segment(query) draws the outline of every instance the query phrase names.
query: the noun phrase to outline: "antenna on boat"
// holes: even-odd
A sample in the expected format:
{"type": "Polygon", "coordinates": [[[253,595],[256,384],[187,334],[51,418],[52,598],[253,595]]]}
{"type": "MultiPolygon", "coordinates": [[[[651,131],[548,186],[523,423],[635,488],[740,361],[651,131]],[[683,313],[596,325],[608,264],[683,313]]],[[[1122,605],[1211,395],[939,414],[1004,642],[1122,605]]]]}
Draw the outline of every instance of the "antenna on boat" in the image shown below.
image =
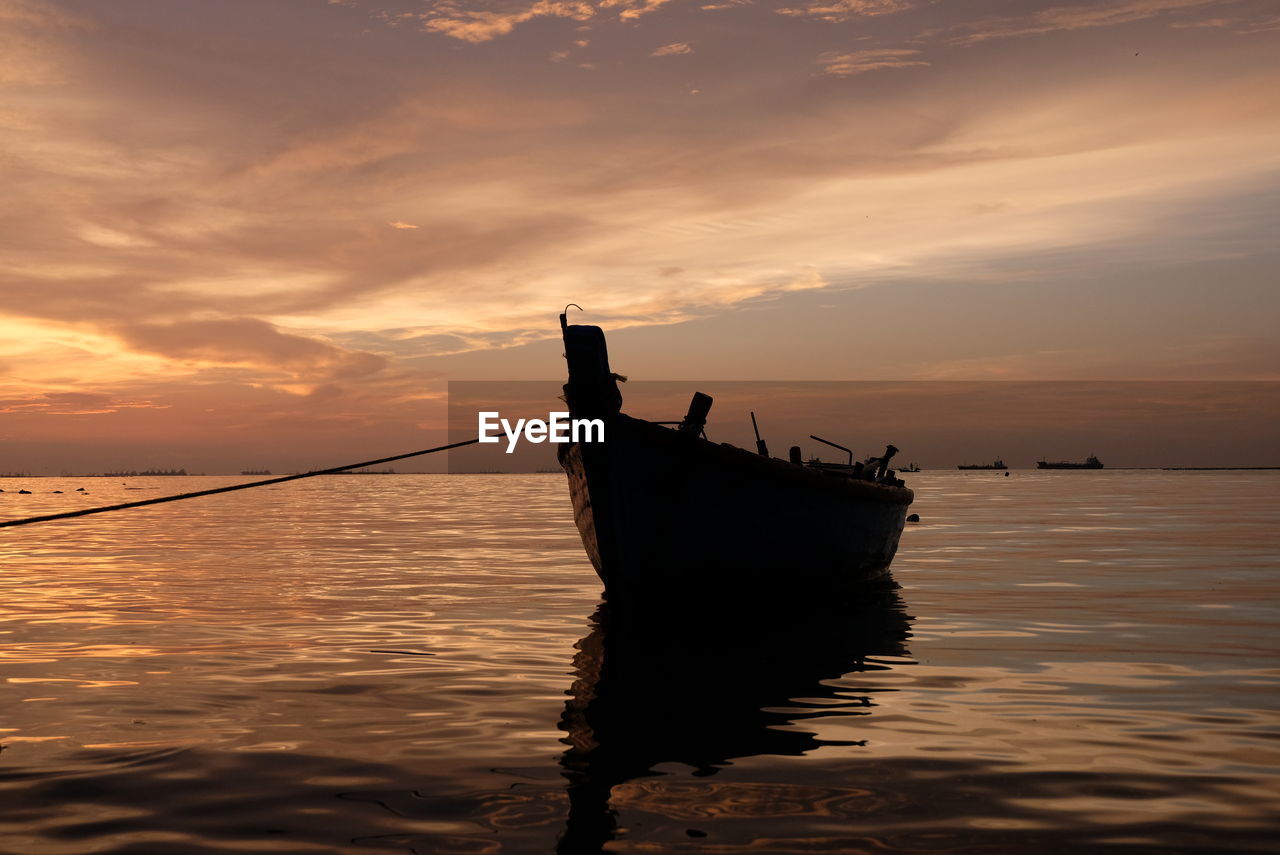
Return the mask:
{"type": "Polygon", "coordinates": [[[755,413],[751,410],[750,414],[756,441],[757,451],[760,456],[768,457],[769,455],[766,443],[761,438],[756,419],[755,413]]]}
{"type": "Polygon", "coordinates": [[[852,450],[833,442],[824,439],[815,435],[810,435],[810,438],[836,448],[845,452],[849,455],[848,465],[852,466],[854,454],[852,450]]]}

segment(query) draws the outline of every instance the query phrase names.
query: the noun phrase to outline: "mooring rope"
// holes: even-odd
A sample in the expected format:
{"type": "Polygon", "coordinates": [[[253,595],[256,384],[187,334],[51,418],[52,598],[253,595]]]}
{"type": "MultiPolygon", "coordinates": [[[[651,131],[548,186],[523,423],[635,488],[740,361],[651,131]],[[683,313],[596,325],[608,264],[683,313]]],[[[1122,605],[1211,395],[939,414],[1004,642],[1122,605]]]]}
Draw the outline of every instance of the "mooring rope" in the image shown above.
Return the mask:
{"type": "Polygon", "coordinates": [[[198,491],[155,498],[120,504],[25,518],[0,522],[0,527],[10,527],[108,512],[195,498],[263,486],[383,464],[408,458],[444,451],[478,443],[479,437],[468,440],[423,450],[352,464],[285,476],[198,491]]]}

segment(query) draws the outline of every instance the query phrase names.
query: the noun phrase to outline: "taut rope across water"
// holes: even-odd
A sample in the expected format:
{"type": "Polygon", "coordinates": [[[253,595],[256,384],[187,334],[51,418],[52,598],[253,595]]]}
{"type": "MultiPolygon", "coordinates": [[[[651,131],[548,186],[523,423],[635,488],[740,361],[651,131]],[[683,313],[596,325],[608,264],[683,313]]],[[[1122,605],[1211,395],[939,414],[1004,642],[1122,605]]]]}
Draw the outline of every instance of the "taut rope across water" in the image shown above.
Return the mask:
{"type": "Polygon", "coordinates": [[[18,519],[0,522],[0,527],[10,527],[89,515],[164,503],[235,491],[346,471],[449,450],[478,443],[479,437],[419,451],[319,470],[216,488],[113,505],[18,519]]]}

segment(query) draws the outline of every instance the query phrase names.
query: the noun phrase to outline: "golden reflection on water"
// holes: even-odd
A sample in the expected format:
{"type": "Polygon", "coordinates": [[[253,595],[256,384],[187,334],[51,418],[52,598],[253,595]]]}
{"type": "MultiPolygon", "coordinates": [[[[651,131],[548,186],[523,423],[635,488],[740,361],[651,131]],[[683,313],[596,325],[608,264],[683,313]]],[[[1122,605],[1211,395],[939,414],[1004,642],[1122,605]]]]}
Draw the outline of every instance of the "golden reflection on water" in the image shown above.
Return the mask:
{"type": "MultiPolygon", "coordinates": [[[[0,541],[0,798],[0,850],[27,854],[152,851],[500,852],[599,851],[1032,851],[1265,851],[1277,837],[1276,761],[1278,484],[1275,473],[1016,473],[1010,478],[927,472],[911,477],[923,523],[907,527],[893,573],[902,590],[804,611],[801,621],[758,615],[744,627],[691,619],[625,632],[596,612],[599,586],[582,553],[559,476],[389,476],[320,479],[173,505],[5,531],[0,541]]],[[[1,479],[0,507],[9,518],[215,485],[232,479],[133,479],[43,480],[28,497],[1,479]]]]}

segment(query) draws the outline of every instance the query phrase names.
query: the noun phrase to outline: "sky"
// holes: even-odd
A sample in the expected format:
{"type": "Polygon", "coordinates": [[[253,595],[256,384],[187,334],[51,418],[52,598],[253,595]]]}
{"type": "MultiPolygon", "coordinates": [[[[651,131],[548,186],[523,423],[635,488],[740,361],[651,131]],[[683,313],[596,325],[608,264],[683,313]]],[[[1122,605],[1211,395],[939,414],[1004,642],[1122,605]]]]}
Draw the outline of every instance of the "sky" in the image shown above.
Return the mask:
{"type": "Polygon", "coordinates": [[[48,472],[180,466],[199,472],[309,469],[424,447],[445,436],[448,380],[558,378],[563,370],[555,315],[570,301],[608,330],[616,369],[638,379],[803,380],[1280,380],[1280,246],[1280,8],[1253,0],[1116,0],[1090,3],[880,0],[602,0],[411,1],[407,0],[0,0],[0,471],[48,472]]]}

